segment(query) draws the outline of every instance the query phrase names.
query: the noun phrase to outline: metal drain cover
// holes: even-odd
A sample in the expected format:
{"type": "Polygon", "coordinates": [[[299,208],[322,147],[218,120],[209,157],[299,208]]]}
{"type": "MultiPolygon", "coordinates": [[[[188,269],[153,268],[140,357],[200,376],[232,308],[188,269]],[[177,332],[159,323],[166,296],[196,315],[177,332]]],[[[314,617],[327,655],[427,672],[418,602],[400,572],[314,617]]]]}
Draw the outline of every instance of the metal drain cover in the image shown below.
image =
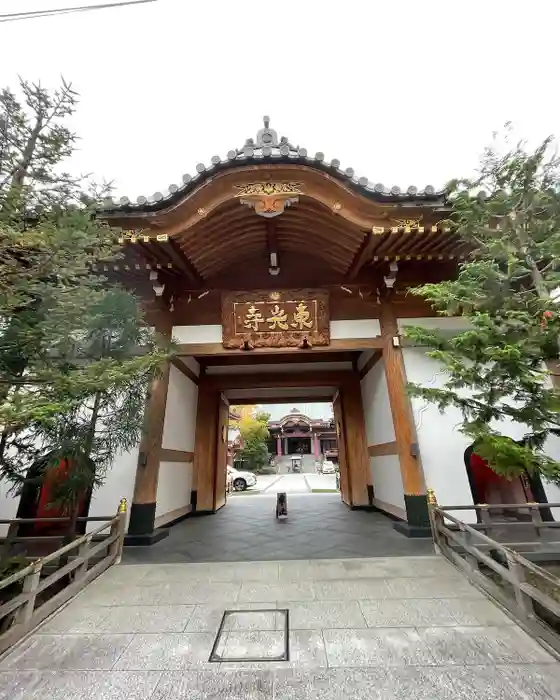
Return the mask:
{"type": "Polygon", "coordinates": [[[208,662],[234,662],[238,663],[249,662],[289,661],[289,611],[285,609],[255,609],[251,610],[225,610],[208,662]]]}

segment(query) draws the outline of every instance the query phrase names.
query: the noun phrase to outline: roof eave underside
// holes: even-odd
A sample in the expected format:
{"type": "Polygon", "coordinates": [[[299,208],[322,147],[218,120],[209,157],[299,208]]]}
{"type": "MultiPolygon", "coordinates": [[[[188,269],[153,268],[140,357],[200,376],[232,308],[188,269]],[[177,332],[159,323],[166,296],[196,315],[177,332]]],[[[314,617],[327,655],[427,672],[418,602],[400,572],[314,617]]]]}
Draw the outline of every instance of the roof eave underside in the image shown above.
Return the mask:
{"type": "Polygon", "coordinates": [[[195,176],[184,175],[182,185],[170,185],[167,194],[157,192],[149,198],[139,197],[137,203],[133,203],[123,196],[118,205],[109,199],[101,215],[112,216],[134,214],[154,213],[167,209],[180,201],[217,173],[247,166],[267,164],[294,165],[301,165],[333,176],[347,187],[368,199],[380,203],[400,203],[407,206],[445,206],[447,201],[446,190],[436,191],[431,185],[420,191],[411,186],[403,193],[397,185],[387,189],[382,183],[372,184],[364,177],[356,178],[352,167],[342,171],[338,166],[338,161],[325,162],[317,157],[311,158],[306,156],[290,154],[291,155],[270,155],[237,156],[231,159],[220,160],[215,155],[210,166],[199,164],[195,176]]]}

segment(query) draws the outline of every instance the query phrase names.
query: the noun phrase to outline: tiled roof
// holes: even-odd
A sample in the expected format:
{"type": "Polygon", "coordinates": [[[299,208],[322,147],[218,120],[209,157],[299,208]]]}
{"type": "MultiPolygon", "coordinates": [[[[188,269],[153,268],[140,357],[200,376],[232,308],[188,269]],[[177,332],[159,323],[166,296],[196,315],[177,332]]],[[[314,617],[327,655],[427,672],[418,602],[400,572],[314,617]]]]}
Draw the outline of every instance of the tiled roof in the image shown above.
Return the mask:
{"type": "Polygon", "coordinates": [[[126,213],[156,211],[164,209],[180,200],[215,173],[241,166],[269,163],[304,165],[330,174],[352,189],[370,199],[380,202],[443,202],[445,198],[445,190],[437,191],[431,184],[421,189],[411,185],[404,191],[398,186],[387,187],[383,184],[370,182],[367,177],[358,177],[352,167],[341,169],[340,161],[336,159],[327,162],[322,151],[310,156],[306,148],[292,145],[286,137],[278,138],[276,131],[270,128],[268,117],[264,117],[264,126],[258,133],[256,139],[248,139],[242,148],[229,151],[225,160],[218,155],[212,156],[209,166],[199,162],[194,175],[187,174],[183,175],[181,184],[171,184],[165,192],[157,192],[150,196],[139,196],[134,203],[127,197],[122,197],[117,201],[108,198],[105,203],[105,211],[126,213]]]}

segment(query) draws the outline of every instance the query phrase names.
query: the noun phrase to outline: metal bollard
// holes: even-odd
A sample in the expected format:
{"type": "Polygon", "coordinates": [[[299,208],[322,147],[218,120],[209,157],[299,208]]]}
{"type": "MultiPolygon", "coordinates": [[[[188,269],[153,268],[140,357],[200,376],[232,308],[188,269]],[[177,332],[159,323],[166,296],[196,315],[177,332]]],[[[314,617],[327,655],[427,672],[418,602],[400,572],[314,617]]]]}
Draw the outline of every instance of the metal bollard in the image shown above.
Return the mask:
{"type": "Polygon", "coordinates": [[[288,513],[287,504],[287,494],[284,492],[277,493],[276,514],[276,519],[287,517],[288,513]]]}

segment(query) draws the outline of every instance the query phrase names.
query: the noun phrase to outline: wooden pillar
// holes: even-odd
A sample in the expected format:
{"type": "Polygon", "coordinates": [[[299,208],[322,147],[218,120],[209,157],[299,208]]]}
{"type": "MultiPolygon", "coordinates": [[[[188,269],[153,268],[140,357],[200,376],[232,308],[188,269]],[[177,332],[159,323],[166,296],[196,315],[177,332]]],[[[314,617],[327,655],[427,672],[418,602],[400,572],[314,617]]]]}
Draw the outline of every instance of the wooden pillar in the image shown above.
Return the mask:
{"type": "Polygon", "coordinates": [[[370,505],[370,495],[368,487],[369,479],[369,462],[367,450],[367,441],[359,375],[357,373],[340,385],[339,391],[341,407],[342,425],[342,430],[344,434],[345,456],[348,471],[350,496],[350,506],[355,507],[366,507],[370,505]]]}
{"type": "Polygon", "coordinates": [[[383,299],[381,305],[380,321],[383,341],[383,355],[388,391],[389,401],[394,425],[395,437],[400,465],[407,519],[406,523],[396,523],[395,528],[407,536],[416,537],[429,536],[429,518],[424,478],[421,466],[415,428],[410,399],[406,387],[406,375],[400,342],[395,348],[394,338],[399,338],[399,333],[396,315],[392,303],[387,299],[383,299]]]}
{"type": "Polygon", "coordinates": [[[282,456],[282,443],[280,435],[278,435],[276,439],[277,443],[277,456],[282,456]]]}
{"type": "Polygon", "coordinates": [[[315,460],[319,460],[320,458],[320,450],[319,441],[317,433],[313,433],[313,452],[315,460]]]}
{"type": "MultiPolygon", "coordinates": [[[[162,529],[155,532],[154,528],[160,460],[170,371],[170,363],[166,362],[159,375],[152,380],[148,389],[143,433],[140,445],[133,499],[130,510],[128,533],[125,539],[125,545],[150,545],[168,535],[168,530],[162,529]]],[[[171,338],[172,326],[171,316],[167,310],[162,310],[157,320],[156,330],[166,338],[171,338]]]]}
{"type": "Polygon", "coordinates": [[[229,417],[229,403],[224,396],[220,394],[218,403],[217,430],[216,436],[217,437],[214,486],[214,495],[213,510],[217,511],[226,504],[227,468],[227,440],[229,417]]]}
{"type": "Polygon", "coordinates": [[[218,430],[220,392],[209,385],[204,376],[202,376],[199,384],[197,414],[195,436],[195,444],[194,467],[193,471],[192,512],[214,512],[215,506],[215,497],[217,462],[218,430]]]}

